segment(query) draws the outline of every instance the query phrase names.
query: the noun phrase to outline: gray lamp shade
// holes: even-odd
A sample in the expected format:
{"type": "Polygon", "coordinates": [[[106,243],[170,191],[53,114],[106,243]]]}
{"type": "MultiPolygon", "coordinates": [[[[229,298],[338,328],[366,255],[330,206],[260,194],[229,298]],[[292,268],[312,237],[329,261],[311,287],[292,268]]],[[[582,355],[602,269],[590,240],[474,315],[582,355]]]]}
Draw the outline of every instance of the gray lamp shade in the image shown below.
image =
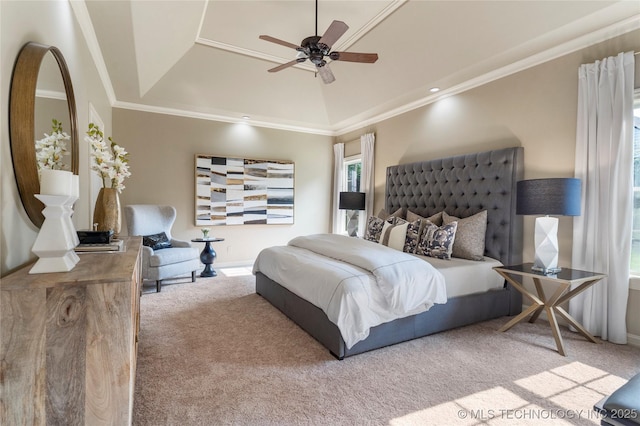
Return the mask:
{"type": "Polygon", "coordinates": [[[574,178],[550,178],[546,179],[540,179],[526,180],[517,182],[516,214],[525,215],[550,215],[579,216],[581,212],[581,183],[580,179],[574,178]]]}
{"type": "Polygon", "coordinates": [[[340,192],[339,197],[339,209],[348,210],[365,210],[365,193],[361,192],[340,192]]]}

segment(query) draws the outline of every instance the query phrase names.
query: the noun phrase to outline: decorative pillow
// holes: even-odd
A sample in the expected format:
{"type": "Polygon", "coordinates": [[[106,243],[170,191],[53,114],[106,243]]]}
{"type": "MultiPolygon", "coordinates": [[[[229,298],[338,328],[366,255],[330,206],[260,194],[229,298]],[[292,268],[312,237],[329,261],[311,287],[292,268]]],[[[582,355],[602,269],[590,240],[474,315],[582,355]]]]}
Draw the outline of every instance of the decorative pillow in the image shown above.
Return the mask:
{"type": "Polygon", "coordinates": [[[380,243],[386,245],[388,241],[389,233],[390,229],[393,227],[396,220],[403,221],[405,220],[392,216],[388,216],[387,220],[384,220],[378,217],[370,216],[367,222],[367,226],[365,234],[364,239],[374,242],[380,243]]]}
{"type": "Polygon", "coordinates": [[[407,225],[406,236],[403,251],[409,253],[415,253],[418,245],[420,241],[420,237],[422,228],[422,220],[419,219],[412,222],[408,222],[407,225]]]}
{"type": "Polygon", "coordinates": [[[381,209],[378,214],[378,218],[385,220],[391,217],[403,218],[403,210],[404,209],[400,208],[391,214],[388,213],[385,209],[381,209]]]}
{"type": "Polygon", "coordinates": [[[487,225],[487,210],[482,211],[469,217],[461,219],[444,213],[443,218],[445,224],[451,223],[455,221],[458,222],[455,241],[453,248],[452,256],[471,260],[482,261],[485,249],[485,237],[487,225]]]}
{"type": "Polygon", "coordinates": [[[457,222],[453,222],[439,227],[433,223],[427,222],[420,241],[417,248],[416,254],[443,259],[450,259],[456,235],[457,222]]]}
{"type": "Polygon", "coordinates": [[[154,250],[158,250],[172,247],[171,244],[166,235],[165,232],[160,233],[146,236],[143,236],[143,245],[150,247],[154,250]]]}
{"type": "Polygon", "coordinates": [[[386,245],[396,250],[403,251],[409,223],[402,219],[396,217],[396,224],[392,227],[391,227],[387,233],[387,241],[386,245]]]}
{"type": "Polygon", "coordinates": [[[408,209],[406,216],[406,220],[410,222],[413,222],[417,220],[422,219],[428,220],[434,224],[438,226],[440,226],[443,224],[442,217],[443,212],[439,212],[427,218],[425,218],[409,210],[408,209]]]}
{"type": "Polygon", "coordinates": [[[391,230],[393,229],[395,225],[393,223],[395,218],[391,217],[389,217],[385,222],[381,231],[380,237],[378,241],[379,243],[384,245],[388,245],[388,242],[391,230]]]}

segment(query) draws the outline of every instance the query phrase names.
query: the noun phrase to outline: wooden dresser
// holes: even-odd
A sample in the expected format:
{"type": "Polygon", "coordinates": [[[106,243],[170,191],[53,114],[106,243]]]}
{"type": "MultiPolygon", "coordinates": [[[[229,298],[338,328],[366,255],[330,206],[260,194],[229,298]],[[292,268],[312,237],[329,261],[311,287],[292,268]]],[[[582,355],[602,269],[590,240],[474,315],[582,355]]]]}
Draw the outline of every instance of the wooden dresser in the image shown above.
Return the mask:
{"type": "Polygon", "coordinates": [[[139,321],[139,306],[141,287],[141,237],[125,238],[123,252],[86,253],[80,254],[80,261],[73,270],[65,273],[28,274],[31,264],[0,280],[0,425],[42,425],[46,424],[85,425],[126,425],[131,424],[139,321]]]}

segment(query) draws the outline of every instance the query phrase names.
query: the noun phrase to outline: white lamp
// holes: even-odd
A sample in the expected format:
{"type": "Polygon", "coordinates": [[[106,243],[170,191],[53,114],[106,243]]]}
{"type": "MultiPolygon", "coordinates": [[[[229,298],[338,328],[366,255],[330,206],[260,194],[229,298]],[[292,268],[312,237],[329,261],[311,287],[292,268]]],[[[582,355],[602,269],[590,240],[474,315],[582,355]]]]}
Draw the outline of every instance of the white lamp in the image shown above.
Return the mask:
{"type": "Polygon", "coordinates": [[[548,274],[553,274],[562,270],[558,265],[558,256],[559,252],[557,235],[558,225],[558,218],[548,216],[552,215],[579,216],[581,200],[581,181],[576,178],[550,178],[519,181],[517,187],[516,214],[527,215],[546,215],[536,218],[534,239],[535,245],[535,259],[532,270],[548,274]]]}

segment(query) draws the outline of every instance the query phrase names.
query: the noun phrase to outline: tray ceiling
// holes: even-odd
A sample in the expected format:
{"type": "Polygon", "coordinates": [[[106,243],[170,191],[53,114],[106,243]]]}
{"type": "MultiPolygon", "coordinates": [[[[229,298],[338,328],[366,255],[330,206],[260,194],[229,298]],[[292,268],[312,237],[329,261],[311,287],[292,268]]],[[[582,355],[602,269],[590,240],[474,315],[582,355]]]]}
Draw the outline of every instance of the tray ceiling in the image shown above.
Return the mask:
{"type": "Polygon", "coordinates": [[[350,28],[333,46],[335,50],[379,53],[379,60],[374,64],[335,62],[330,65],[337,81],[326,86],[307,63],[269,74],[268,69],[295,58],[295,50],[258,39],[258,35],[265,34],[296,44],[315,33],[315,3],[311,1],[108,1],[92,0],[73,7],[85,7],[88,27],[93,29],[108,80],[113,89],[114,106],[237,122],[247,115],[257,125],[326,134],[339,134],[372,121],[428,102],[433,99],[525,68],[591,44],[640,27],[640,7],[636,1],[354,1],[319,1],[318,34],[322,34],[333,20],[343,20],[350,28]],[[441,87],[441,94],[430,94],[430,87],[441,87]]]}

